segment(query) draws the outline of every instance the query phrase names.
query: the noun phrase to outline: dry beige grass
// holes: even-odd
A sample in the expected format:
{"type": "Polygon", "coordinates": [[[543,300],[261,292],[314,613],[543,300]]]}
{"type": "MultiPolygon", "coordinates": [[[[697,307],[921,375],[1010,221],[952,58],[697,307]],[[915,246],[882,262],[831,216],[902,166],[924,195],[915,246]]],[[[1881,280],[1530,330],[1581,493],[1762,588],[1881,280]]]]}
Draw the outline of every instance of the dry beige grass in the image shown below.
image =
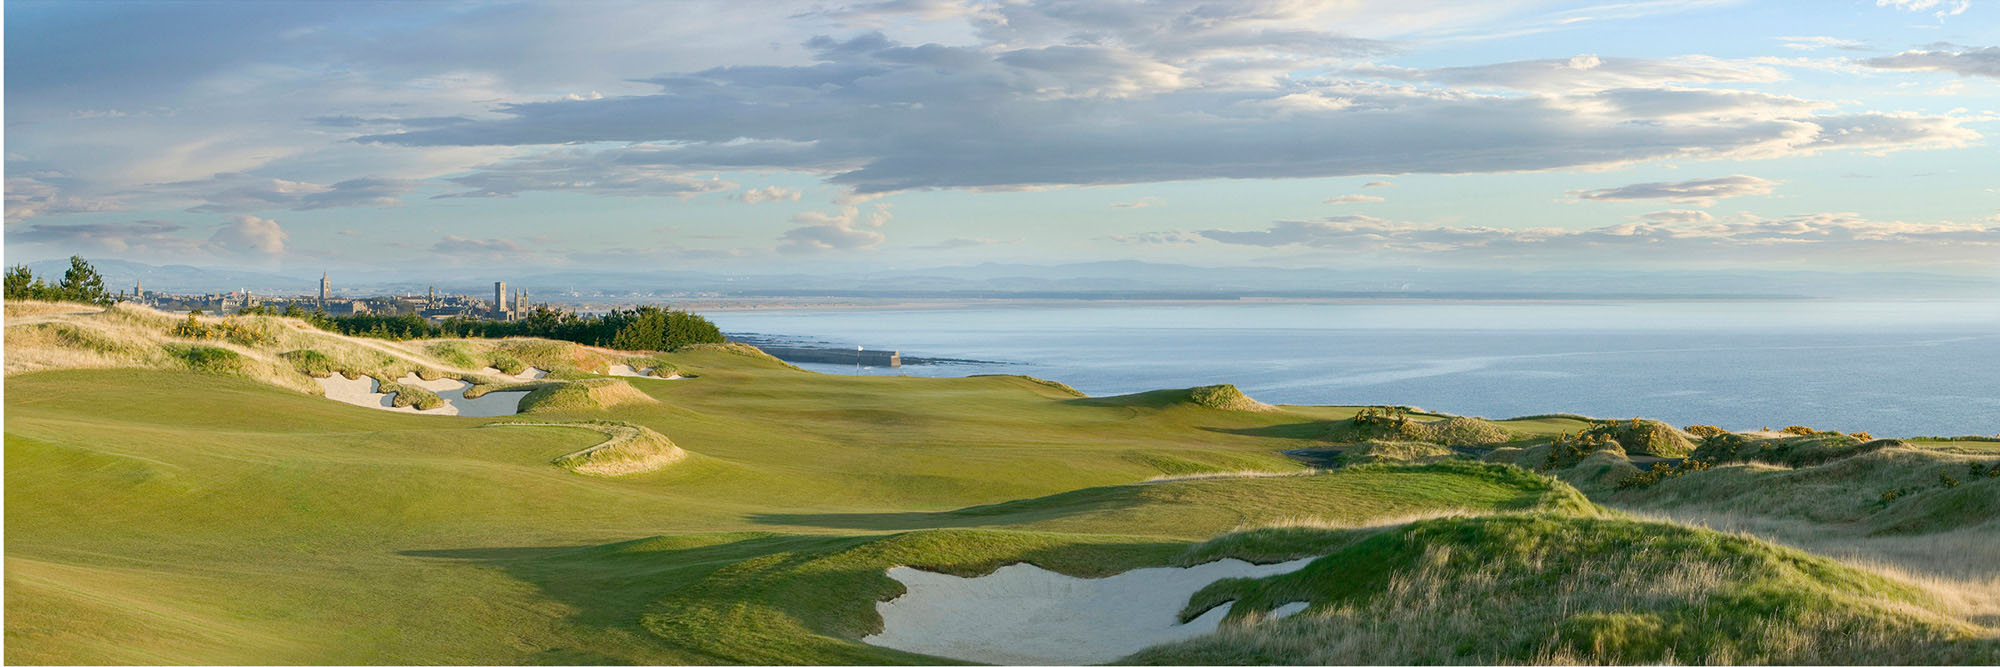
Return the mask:
{"type": "Polygon", "coordinates": [[[689,453],[674,444],[665,436],[644,427],[630,424],[606,422],[577,422],[561,423],[539,422],[507,422],[490,425],[496,427],[561,427],[585,429],[605,434],[608,438],[600,444],[556,458],[552,463],[581,474],[600,476],[622,476],[659,470],[687,458],[689,453]]]}
{"type": "MultiPolygon", "coordinates": [[[[389,385],[412,373],[425,380],[444,378],[462,379],[481,387],[470,396],[495,387],[520,387],[521,379],[488,371],[485,365],[500,357],[531,361],[538,368],[579,372],[604,368],[613,357],[630,356],[626,353],[605,354],[573,343],[535,339],[391,341],[343,335],[318,329],[299,319],[270,316],[176,316],[126,302],[109,307],[14,300],[6,303],[6,375],[69,369],[131,368],[225,373],[312,395],[324,395],[312,378],[338,372],[350,378],[371,376],[389,385]],[[191,348],[216,348],[234,354],[225,365],[195,367],[184,352],[191,348]],[[217,331],[228,330],[236,333],[207,338],[186,338],[173,334],[174,327],[189,322],[217,331]],[[460,348],[471,351],[475,366],[446,353],[460,348]],[[296,357],[300,352],[311,352],[310,360],[296,357]]],[[[635,389],[591,386],[584,389],[591,399],[602,404],[652,400],[635,389]]]]}

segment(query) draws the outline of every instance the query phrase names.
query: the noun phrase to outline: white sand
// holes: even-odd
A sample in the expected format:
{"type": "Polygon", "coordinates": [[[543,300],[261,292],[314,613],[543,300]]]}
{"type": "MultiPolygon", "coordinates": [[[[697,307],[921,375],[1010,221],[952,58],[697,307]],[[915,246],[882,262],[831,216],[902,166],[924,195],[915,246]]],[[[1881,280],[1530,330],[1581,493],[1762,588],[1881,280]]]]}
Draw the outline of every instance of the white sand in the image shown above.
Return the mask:
{"type": "Polygon", "coordinates": [[[1259,578],[1296,571],[1313,559],[1303,559],[1266,566],[1228,559],[1189,568],[1142,568],[1099,579],[1070,577],[1027,564],[1006,565],[988,576],[965,578],[902,567],[890,568],[887,575],[907,586],[906,594],[877,605],[884,620],[884,632],[863,639],[869,644],[930,655],[998,664],[1096,664],[1110,661],[1155,645],[1213,633],[1231,605],[1214,608],[1184,625],[1176,618],[1193,594],[1214,581],[1236,577],[1259,578]]]}
{"type": "Polygon", "coordinates": [[[424,380],[414,374],[398,379],[398,383],[430,390],[444,400],[445,405],[428,410],[418,410],[413,406],[395,407],[393,395],[381,393],[378,381],[371,377],[349,380],[338,373],[329,377],[315,379],[325,392],[327,398],[359,406],[392,411],[432,415],[448,415],[470,417],[512,416],[518,412],[518,405],[527,392],[522,391],[491,392],[475,399],[466,399],[463,394],[472,384],[454,379],[424,380]]]}
{"type": "Polygon", "coordinates": [[[610,365],[609,371],[610,375],[622,377],[637,377],[650,379],[673,380],[685,379],[676,372],[664,377],[656,375],[657,367],[642,370],[629,364],[610,365]]]}

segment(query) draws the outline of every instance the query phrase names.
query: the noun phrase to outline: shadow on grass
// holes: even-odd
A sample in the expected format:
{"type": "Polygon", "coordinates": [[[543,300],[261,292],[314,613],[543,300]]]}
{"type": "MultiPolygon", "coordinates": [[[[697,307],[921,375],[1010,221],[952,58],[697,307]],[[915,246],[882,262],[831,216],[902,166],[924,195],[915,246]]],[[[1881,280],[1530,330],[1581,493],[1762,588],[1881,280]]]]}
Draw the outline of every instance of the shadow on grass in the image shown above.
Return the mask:
{"type": "Polygon", "coordinates": [[[1330,422],[1321,420],[1246,428],[1200,427],[1204,430],[1212,432],[1256,437],[1316,441],[1326,441],[1330,431],[1330,422]]]}
{"type": "Polygon", "coordinates": [[[405,556],[462,561],[499,568],[516,579],[536,586],[545,596],[576,609],[571,622],[601,628],[620,628],[644,635],[639,619],[648,606],[687,582],[697,580],[729,564],[774,553],[812,547],[841,540],[833,537],[785,535],[773,533],[719,533],[657,537],[591,546],[416,550],[398,552],[405,556]]]}
{"type": "Polygon", "coordinates": [[[762,524],[874,530],[912,530],[934,528],[969,528],[1017,526],[1078,515],[1136,507],[1146,502],[1139,487],[1123,485],[1087,488],[1052,495],[938,512],[824,513],[773,513],[752,515],[749,520],[762,524]]]}

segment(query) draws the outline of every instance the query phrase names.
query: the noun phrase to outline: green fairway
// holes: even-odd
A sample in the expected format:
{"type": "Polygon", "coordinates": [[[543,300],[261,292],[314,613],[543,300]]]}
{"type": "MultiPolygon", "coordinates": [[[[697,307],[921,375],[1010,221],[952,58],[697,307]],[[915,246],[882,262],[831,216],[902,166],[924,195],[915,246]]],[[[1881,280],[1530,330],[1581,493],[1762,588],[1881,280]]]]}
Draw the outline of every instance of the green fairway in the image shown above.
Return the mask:
{"type": "MultiPolygon", "coordinates": [[[[1426,544],[1489,556],[1508,539],[1542,545],[1607,513],[1564,482],[1520,467],[1464,461],[1309,470],[1279,451],[1334,442],[1361,407],[1264,406],[1230,388],[1206,387],[1091,399],[1049,382],[1009,375],[948,379],[814,375],[744,349],[713,346],[646,357],[694,380],[602,379],[588,367],[601,353],[554,343],[399,344],[342,338],[314,363],[386,355],[369,363],[464,373],[500,347],[546,366],[581,359],[546,383],[573,394],[512,418],[468,418],[388,412],[330,401],[257,369],[286,350],[240,346],[244,367],[203,372],[132,347],[130,367],[12,370],[6,380],[7,661],[19,663],[916,663],[941,661],[859,643],[881,623],[872,605],[902,590],[883,570],[899,564],[973,576],[1016,561],[1083,576],[1233,557],[1264,562],[1357,550],[1376,534],[1417,541],[1362,580],[1350,564],[1333,584],[1292,593],[1334,610],[1333,596],[1413,572],[1426,544]],[[1495,522],[1536,516],[1532,540],[1495,522]]],[[[1808,620],[1870,615],[1889,619],[1865,628],[1923,629],[1916,647],[1943,656],[1985,655],[1979,628],[1953,607],[1818,559],[1807,574],[1895,592],[1900,608],[1837,606],[1817,617],[1769,608],[1728,621],[1811,634],[1808,620]]],[[[1674,558],[1738,573],[1733,549],[1775,549],[1756,540],[1679,527],[1658,535],[1615,532],[1573,558],[1618,570],[1624,548],[1693,544],[1674,558]]],[[[1967,476],[1963,490],[1942,489],[1864,519],[1880,530],[1923,530],[1987,499],[1994,481],[1967,476]]],[[[1414,429],[1441,437],[1529,445],[1600,424],[1559,415],[1414,429]]],[[[1240,639],[1221,655],[1215,645],[1150,654],[1145,659],[1198,660],[1213,655],[1288,660],[1317,653],[1268,653],[1263,640],[1240,639]]],[[[1612,499],[1632,505],[1680,505],[1692,476],[1612,499]]],[[[1746,469],[1705,479],[1719,493],[1742,499],[1773,476],[1746,469]]],[[[1585,659],[1655,659],[1659,641],[1627,650],[1563,648],[1585,659]]],[[[1775,577],[1767,567],[1716,580],[1716,594],[1748,595],[1743,587],[1775,577]]],[[[1465,652],[1497,660],[1534,659],[1521,638],[1465,652]]],[[[1861,659],[1879,654],[1703,652],[1707,657],[1861,659]]],[[[1803,494],[1768,511],[1813,517],[1813,507],[1848,507],[1803,494]]],[[[1802,476],[1779,481],[1847,502],[1851,496],[1802,476]]],[[[1691,651],[1707,646],[1692,629],[1660,641],[1691,651]]],[[[1783,595],[1820,595],[1829,589],[1798,584],[1783,595]]],[[[35,348],[37,364],[66,358],[35,348]]],[[[1610,601],[1590,613],[1623,613],[1610,601]]]]}

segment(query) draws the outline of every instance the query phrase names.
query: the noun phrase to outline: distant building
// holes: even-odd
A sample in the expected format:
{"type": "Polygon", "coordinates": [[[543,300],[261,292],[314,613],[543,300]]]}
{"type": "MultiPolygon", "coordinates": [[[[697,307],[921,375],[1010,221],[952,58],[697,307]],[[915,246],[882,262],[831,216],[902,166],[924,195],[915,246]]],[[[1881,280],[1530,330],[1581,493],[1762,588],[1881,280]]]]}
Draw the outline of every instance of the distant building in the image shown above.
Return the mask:
{"type": "Polygon", "coordinates": [[[494,285],[493,319],[500,320],[507,320],[509,311],[507,301],[508,296],[506,282],[497,280],[494,285]]]}
{"type": "Polygon", "coordinates": [[[328,307],[328,302],[330,295],[330,282],[328,273],[324,272],[322,278],[319,284],[319,290],[318,299],[319,309],[324,310],[328,307]]]}

